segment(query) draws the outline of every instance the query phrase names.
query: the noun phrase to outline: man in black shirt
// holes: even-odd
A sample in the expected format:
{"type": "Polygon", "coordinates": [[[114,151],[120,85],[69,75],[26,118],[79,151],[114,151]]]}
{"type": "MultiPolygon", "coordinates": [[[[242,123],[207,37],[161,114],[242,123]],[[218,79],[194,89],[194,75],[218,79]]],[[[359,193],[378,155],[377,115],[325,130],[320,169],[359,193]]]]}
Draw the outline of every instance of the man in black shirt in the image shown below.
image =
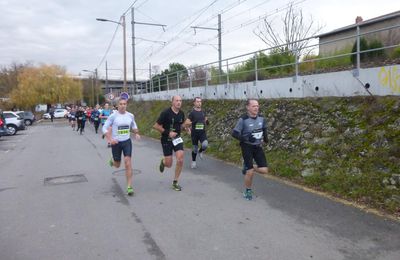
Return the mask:
{"type": "Polygon", "coordinates": [[[194,104],[193,110],[189,113],[188,118],[186,121],[186,125],[191,125],[191,136],[193,148],[192,149],[192,160],[191,167],[192,169],[197,168],[196,161],[197,153],[202,160],[203,156],[202,152],[204,152],[207,148],[208,142],[205,129],[205,125],[208,124],[208,120],[206,116],[204,111],[202,111],[202,101],[200,97],[196,97],[193,102],[194,104]],[[199,141],[201,146],[199,151],[199,141]]]}
{"type": "Polygon", "coordinates": [[[185,117],[183,112],[181,111],[182,99],[180,96],[173,96],[172,101],[172,106],[161,113],[157,121],[152,127],[161,133],[161,142],[164,156],[161,160],[159,168],[161,173],[164,171],[164,167],[171,168],[173,161],[172,155],[175,150],[176,161],[175,174],[173,183],[172,188],[177,191],[181,191],[182,187],[178,184],[178,180],[182,170],[184,159],[184,155],[183,140],[181,136],[181,128],[183,128],[190,133],[190,129],[185,125],[185,117]]]}

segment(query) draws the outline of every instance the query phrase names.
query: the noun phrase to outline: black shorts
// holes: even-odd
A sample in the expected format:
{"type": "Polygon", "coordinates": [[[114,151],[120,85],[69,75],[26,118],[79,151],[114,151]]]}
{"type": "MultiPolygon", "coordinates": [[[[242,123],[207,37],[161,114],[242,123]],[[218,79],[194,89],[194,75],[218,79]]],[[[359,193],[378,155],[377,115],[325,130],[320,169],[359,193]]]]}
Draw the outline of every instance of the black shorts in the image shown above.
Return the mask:
{"type": "Polygon", "coordinates": [[[166,156],[171,156],[173,153],[174,150],[175,152],[181,150],[183,151],[184,150],[183,143],[181,143],[175,146],[173,145],[172,141],[164,141],[162,140],[161,142],[163,151],[163,155],[166,156]]]}
{"type": "Polygon", "coordinates": [[[128,156],[131,157],[132,151],[132,144],[131,139],[128,139],[128,140],[120,142],[111,146],[112,152],[113,157],[114,161],[120,162],[121,160],[121,155],[123,151],[124,157],[128,156]]]}
{"type": "Polygon", "coordinates": [[[246,168],[246,170],[253,169],[253,160],[254,160],[259,168],[263,167],[267,167],[267,163],[264,151],[261,145],[252,145],[244,143],[241,143],[240,146],[241,146],[242,154],[244,161],[244,165],[246,168]]]}
{"type": "Polygon", "coordinates": [[[198,131],[192,130],[191,141],[192,139],[192,145],[198,145],[198,142],[202,143],[206,140],[207,140],[206,132],[204,131],[198,131]]]}

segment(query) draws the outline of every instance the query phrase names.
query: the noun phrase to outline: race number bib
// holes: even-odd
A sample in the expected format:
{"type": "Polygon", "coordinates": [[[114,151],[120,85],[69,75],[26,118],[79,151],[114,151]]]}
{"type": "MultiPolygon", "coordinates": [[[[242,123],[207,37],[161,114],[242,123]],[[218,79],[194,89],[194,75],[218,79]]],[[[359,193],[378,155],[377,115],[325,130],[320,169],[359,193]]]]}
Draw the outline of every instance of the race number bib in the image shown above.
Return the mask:
{"type": "Polygon", "coordinates": [[[130,127],[128,126],[118,126],[117,135],[120,136],[124,136],[129,135],[130,129],[130,127]]]}
{"type": "Polygon", "coordinates": [[[71,118],[74,119],[75,119],[75,115],[71,115],[71,118]]]}
{"type": "Polygon", "coordinates": [[[98,121],[100,119],[96,117],[96,118],[93,119],[96,121],[98,121]]]}
{"type": "Polygon", "coordinates": [[[259,130],[255,130],[252,132],[252,136],[256,139],[262,139],[263,135],[263,131],[261,129],[259,130]]]}
{"type": "Polygon", "coordinates": [[[183,143],[183,139],[180,137],[173,139],[172,142],[174,146],[177,146],[178,144],[183,143]]]}
{"type": "Polygon", "coordinates": [[[82,117],[78,117],[79,120],[82,120],[82,117]]]}
{"type": "Polygon", "coordinates": [[[195,130],[204,130],[204,124],[202,123],[196,123],[195,126],[195,130]]]}

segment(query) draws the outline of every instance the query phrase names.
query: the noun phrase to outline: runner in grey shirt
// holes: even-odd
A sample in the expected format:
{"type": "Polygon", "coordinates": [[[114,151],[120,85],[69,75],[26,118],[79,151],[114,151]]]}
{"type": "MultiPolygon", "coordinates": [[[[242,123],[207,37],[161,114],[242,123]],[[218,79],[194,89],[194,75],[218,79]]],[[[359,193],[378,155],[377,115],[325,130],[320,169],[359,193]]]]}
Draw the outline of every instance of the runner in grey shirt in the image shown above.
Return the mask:
{"type": "Polygon", "coordinates": [[[267,174],[268,170],[267,163],[262,145],[263,142],[267,143],[267,124],[265,118],[259,115],[259,105],[257,100],[253,99],[248,99],[246,107],[247,113],[240,118],[232,132],[232,136],[240,141],[241,150],[244,162],[244,166],[243,170],[245,187],[246,189],[243,194],[244,198],[248,200],[252,200],[252,182],[255,171],[262,174],[267,174]],[[253,164],[253,159],[257,163],[257,168],[253,164]]]}
{"type": "Polygon", "coordinates": [[[112,152],[112,157],[109,162],[110,166],[113,167],[119,168],[121,163],[121,156],[123,151],[124,157],[125,169],[127,181],[127,193],[130,197],[134,194],[132,186],[132,166],[131,162],[132,148],[132,143],[130,137],[132,131],[135,135],[135,139],[140,139],[139,131],[136,123],[134,119],[134,115],[126,111],[127,104],[127,100],[120,98],[118,105],[118,111],[109,116],[103,126],[102,130],[106,137],[107,142],[111,144],[112,152]]]}

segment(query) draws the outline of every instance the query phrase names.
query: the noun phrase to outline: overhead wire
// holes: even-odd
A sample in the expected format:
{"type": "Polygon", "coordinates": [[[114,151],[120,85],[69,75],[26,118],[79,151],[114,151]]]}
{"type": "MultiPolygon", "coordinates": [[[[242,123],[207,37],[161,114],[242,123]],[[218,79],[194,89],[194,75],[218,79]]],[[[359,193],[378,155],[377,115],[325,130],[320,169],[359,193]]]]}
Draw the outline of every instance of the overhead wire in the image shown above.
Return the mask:
{"type": "MultiPolygon", "coordinates": [[[[244,23],[242,23],[234,27],[234,29],[229,30],[222,33],[222,35],[225,35],[233,32],[243,28],[258,21],[260,21],[268,17],[276,14],[286,10],[289,8],[289,3],[293,5],[297,5],[306,1],[308,0],[300,0],[298,1],[292,1],[277,9],[272,13],[268,13],[262,16],[257,17],[256,19],[252,19],[244,23]]],[[[180,56],[197,47],[202,44],[207,43],[219,37],[215,36],[203,41],[196,45],[188,48],[172,56],[168,56],[167,58],[162,60],[159,64],[160,65],[164,64],[167,61],[180,56]]]]}

